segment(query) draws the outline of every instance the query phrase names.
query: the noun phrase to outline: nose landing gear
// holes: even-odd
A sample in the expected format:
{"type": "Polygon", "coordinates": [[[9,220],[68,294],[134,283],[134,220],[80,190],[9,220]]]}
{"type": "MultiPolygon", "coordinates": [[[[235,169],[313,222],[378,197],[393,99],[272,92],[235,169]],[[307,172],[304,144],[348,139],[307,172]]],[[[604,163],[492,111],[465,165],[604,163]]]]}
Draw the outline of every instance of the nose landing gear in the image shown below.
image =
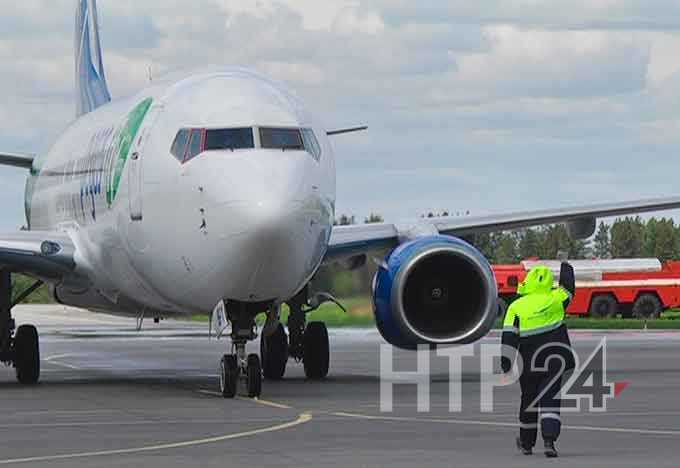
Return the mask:
{"type": "Polygon", "coordinates": [[[232,352],[223,356],[220,365],[220,393],[226,398],[234,398],[238,392],[239,384],[244,384],[248,397],[259,397],[262,390],[262,379],[279,380],[283,378],[289,356],[303,364],[306,377],[311,380],[319,380],[328,377],[330,358],[328,330],[323,322],[306,322],[306,314],[317,308],[322,303],[329,300],[336,302],[330,295],[316,296],[309,301],[307,288],[287,302],[290,310],[287,324],[288,334],[279,320],[279,306],[265,303],[255,304],[230,301],[226,303],[226,316],[232,327],[231,334],[232,352]],[[269,309],[267,322],[264,327],[260,342],[260,356],[254,354],[246,355],[246,344],[257,337],[254,318],[260,311],[269,309]]]}
{"type": "Polygon", "coordinates": [[[254,316],[246,304],[240,304],[230,303],[227,308],[227,313],[232,325],[231,339],[232,343],[232,353],[224,355],[220,363],[220,392],[224,398],[234,398],[237,394],[239,382],[243,383],[248,397],[253,398],[260,396],[262,387],[262,367],[259,356],[255,354],[246,355],[246,345],[248,341],[255,339],[257,335],[255,329],[254,316]]]}
{"type": "Polygon", "coordinates": [[[244,382],[247,396],[253,398],[261,396],[262,382],[262,368],[259,356],[255,354],[245,355],[245,342],[243,343],[234,345],[235,354],[228,354],[223,356],[220,365],[220,392],[224,398],[234,398],[237,393],[239,382],[244,382]]]}

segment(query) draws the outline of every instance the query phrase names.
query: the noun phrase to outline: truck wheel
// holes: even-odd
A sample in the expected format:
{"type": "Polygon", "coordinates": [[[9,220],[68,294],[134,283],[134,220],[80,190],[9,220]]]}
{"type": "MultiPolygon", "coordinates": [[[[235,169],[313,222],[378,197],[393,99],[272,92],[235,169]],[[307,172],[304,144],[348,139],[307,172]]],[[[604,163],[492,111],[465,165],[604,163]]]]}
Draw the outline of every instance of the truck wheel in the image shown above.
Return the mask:
{"type": "Polygon", "coordinates": [[[633,304],[631,303],[623,303],[625,304],[620,304],[619,308],[621,313],[621,317],[624,319],[629,319],[633,318],[633,315],[632,310],[633,304]]]}
{"type": "Polygon", "coordinates": [[[632,312],[634,317],[641,319],[658,318],[663,310],[662,304],[658,297],[654,294],[646,293],[639,296],[634,303],[632,312]]]}
{"type": "Polygon", "coordinates": [[[615,297],[609,294],[599,295],[592,298],[589,310],[589,315],[594,318],[612,318],[616,316],[618,312],[618,302],[615,297]]]}

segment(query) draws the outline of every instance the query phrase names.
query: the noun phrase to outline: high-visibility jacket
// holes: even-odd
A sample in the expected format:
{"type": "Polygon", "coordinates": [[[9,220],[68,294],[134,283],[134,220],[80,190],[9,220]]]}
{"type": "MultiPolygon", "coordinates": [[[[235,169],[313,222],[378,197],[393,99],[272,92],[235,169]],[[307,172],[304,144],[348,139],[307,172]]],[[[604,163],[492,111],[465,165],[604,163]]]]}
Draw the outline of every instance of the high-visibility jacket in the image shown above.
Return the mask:
{"type": "MultiPolygon", "coordinates": [[[[511,304],[507,311],[503,324],[502,343],[519,352],[524,360],[525,366],[529,365],[534,353],[543,346],[550,343],[559,343],[571,348],[566,327],[564,323],[565,311],[575,291],[575,281],[573,267],[566,262],[561,265],[560,282],[558,288],[553,288],[554,277],[550,269],[544,266],[538,266],[533,268],[518,288],[518,293],[521,297],[511,304]]],[[[514,356],[506,356],[501,359],[503,371],[507,373],[511,369],[514,356]]]]}

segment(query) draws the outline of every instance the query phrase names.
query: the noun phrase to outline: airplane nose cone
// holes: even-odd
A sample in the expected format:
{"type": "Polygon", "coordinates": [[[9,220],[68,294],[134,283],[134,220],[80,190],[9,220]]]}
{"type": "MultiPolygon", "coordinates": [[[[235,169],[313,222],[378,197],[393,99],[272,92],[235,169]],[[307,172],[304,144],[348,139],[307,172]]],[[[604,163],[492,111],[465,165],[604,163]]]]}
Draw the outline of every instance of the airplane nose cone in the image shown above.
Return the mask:
{"type": "Polygon", "coordinates": [[[201,247],[193,250],[190,258],[192,271],[201,272],[195,285],[214,304],[220,299],[254,302],[289,299],[308,281],[323,257],[331,229],[332,207],[323,197],[314,183],[313,159],[306,154],[277,152],[250,153],[240,156],[229,153],[207,155],[195,164],[188,165],[182,181],[186,192],[191,194],[192,202],[187,204],[189,212],[195,215],[193,224],[202,228],[192,234],[201,247]]]}
{"type": "Polygon", "coordinates": [[[312,273],[323,252],[326,237],[326,233],[321,227],[313,210],[306,210],[304,202],[287,200],[266,200],[232,206],[228,216],[234,223],[232,233],[226,236],[225,241],[227,245],[229,262],[227,276],[229,280],[229,294],[231,298],[247,301],[261,301],[280,298],[283,290],[292,295],[312,273]]]}

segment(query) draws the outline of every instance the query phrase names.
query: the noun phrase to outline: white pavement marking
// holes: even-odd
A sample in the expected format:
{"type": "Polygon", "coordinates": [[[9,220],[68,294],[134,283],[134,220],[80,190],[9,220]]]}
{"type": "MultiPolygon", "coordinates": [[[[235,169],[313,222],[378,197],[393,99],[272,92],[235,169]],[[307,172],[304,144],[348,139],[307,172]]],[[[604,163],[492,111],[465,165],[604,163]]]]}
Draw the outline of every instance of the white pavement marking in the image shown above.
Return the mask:
{"type": "MultiPolygon", "coordinates": [[[[429,423],[435,423],[457,425],[468,425],[494,427],[500,427],[515,428],[520,427],[518,423],[472,420],[438,419],[379,416],[375,416],[352,413],[339,412],[331,413],[332,416],[358,419],[383,421],[406,422],[429,423]]],[[[658,430],[627,428],[584,426],[563,425],[565,429],[599,432],[626,433],[644,435],[680,436],[680,430],[658,430]]]]}
{"type": "Polygon", "coordinates": [[[54,355],[44,358],[44,361],[50,362],[51,360],[64,358],[67,357],[72,357],[76,355],[72,353],[68,353],[66,354],[62,354],[54,355]]]}
{"type": "Polygon", "coordinates": [[[70,369],[75,370],[82,370],[81,368],[67,363],[65,363],[58,361],[46,361],[49,362],[51,364],[70,369]]]}
{"type": "Polygon", "coordinates": [[[67,454],[12,459],[0,461],[0,465],[39,462],[72,459],[141,453],[146,452],[167,450],[215,443],[288,429],[308,422],[312,420],[312,415],[306,412],[298,415],[295,420],[273,426],[247,431],[219,436],[210,438],[198,439],[180,442],[147,446],[126,449],[86,452],[67,454]]]}
{"type": "Polygon", "coordinates": [[[64,367],[75,370],[81,370],[81,368],[77,366],[59,361],[57,360],[64,358],[77,356],[77,354],[70,353],[68,354],[63,354],[50,356],[43,359],[43,361],[55,365],[64,367]]]}

